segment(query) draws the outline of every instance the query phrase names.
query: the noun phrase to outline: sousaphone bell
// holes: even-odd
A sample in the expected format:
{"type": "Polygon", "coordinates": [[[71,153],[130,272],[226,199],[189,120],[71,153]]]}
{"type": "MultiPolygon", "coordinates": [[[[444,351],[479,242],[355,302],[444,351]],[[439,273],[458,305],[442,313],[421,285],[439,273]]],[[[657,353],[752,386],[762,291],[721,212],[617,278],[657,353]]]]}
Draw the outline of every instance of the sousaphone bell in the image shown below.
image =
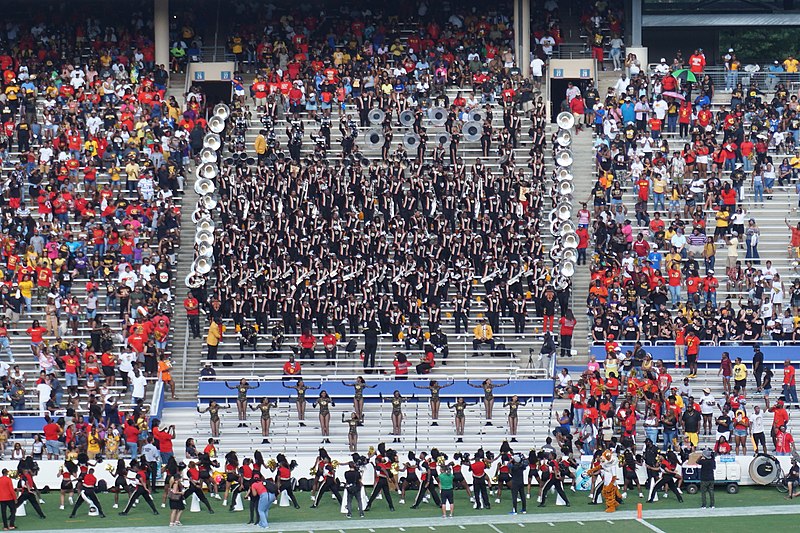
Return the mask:
{"type": "Polygon", "coordinates": [[[574,184],[570,181],[561,181],[558,185],[557,191],[560,196],[571,196],[574,192],[574,184]]]}
{"type": "Polygon", "coordinates": [[[484,109],[476,108],[469,112],[468,117],[469,117],[469,121],[473,122],[482,123],[487,119],[487,115],[484,109]]]}
{"type": "Polygon", "coordinates": [[[565,148],[570,146],[572,141],[572,136],[568,130],[562,129],[556,136],[556,143],[560,146],[565,148]]]}
{"type": "Polygon", "coordinates": [[[472,121],[465,123],[462,129],[463,137],[466,142],[475,142],[479,141],[482,133],[482,125],[478,122],[472,121]]]}
{"type": "Polygon", "coordinates": [[[435,138],[436,140],[437,145],[442,144],[440,145],[447,146],[450,144],[451,138],[450,134],[447,132],[441,132],[443,133],[438,133],[435,138]]]}
{"type": "Polygon", "coordinates": [[[204,147],[200,152],[199,156],[202,163],[207,164],[212,164],[217,162],[217,156],[216,151],[208,147],[204,147]]]}
{"type": "Polygon", "coordinates": [[[434,126],[443,126],[447,119],[447,110],[442,107],[436,107],[430,109],[428,113],[428,117],[431,122],[434,126]]]}
{"type": "Polygon", "coordinates": [[[224,121],[230,116],[230,110],[229,106],[223,103],[219,103],[213,107],[213,115],[219,118],[224,121]]]}
{"type": "Polygon", "coordinates": [[[382,109],[376,108],[372,108],[368,113],[368,119],[371,125],[379,125],[383,123],[385,119],[385,113],[382,109]]]}
{"type": "Polygon", "coordinates": [[[217,177],[218,173],[217,167],[210,163],[206,163],[201,165],[196,168],[196,177],[199,179],[206,179],[211,180],[217,177]]]}
{"type": "Polygon", "coordinates": [[[217,116],[213,116],[208,121],[208,127],[211,132],[218,134],[225,130],[225,120],[224,120],[217,116]]]}
{"type": "Polygon", "coordinates": [[[210,257],[199,257],[191,264],[191,271],[198,275],[203,275],[207,274],[211,271],[212,267],[212,263],[213,259],[210,257]]]}
{"type": "Polygon", "coordinates": [[[213,181],[205,178],[201,178],[196,181],[194,185],[194,189],[195,193],[202,196],[212,194],[216,191],[216,187],[213,181]]]}
{"type": "Polygon", "coordinates": [[[403,140],[403,144],[406,150],[416,150],[420,143],[420,138],[417,134],[412,132],[409,132],[404,135],[403,140]]]}
{"type": "Polygon", "coordinates": [[[561,128],[567,130],[572,129],[575,123],[575,119],[572,113],[564,111],[558,114],[556,120],[557,125],[561,128]]]}
{"type": "Polygon", "coordinates": [[[399,120],[402,125],[406,127],[412,127],[414,123],[414,113],[410,110],[406,110],[401,112],[399,116],[399,120]]]}
{"type": "Polygon", "coordinates": [[[573,162],[573,158],[571,150],[565,149],[560,151],[559,151],[555,158],[556,164],[561,167],[569,167],[573,162]]]}
{"type": "Polygon", "coordinates": [[[560,263],[559,272],[561,275],[567,278],[571,278],[575,272],[575,265],[574,261],[565,259],[560,263]]]}
{"type": "Polygon", "coordinates": [[[220,149],[221,145],[221,139],[219,135],[215,133],[209,133],[204,136],[203,142],[203,146],[210,149],[215,151],[220,149]]]}
{"type": "Polygon", "coordinates": [[[376,148],[382,145],[384,141],[384,136],[382,131],[376,128],[372,128],[366,132],[365,138],[367,146],[371,147],[376,148]]]}

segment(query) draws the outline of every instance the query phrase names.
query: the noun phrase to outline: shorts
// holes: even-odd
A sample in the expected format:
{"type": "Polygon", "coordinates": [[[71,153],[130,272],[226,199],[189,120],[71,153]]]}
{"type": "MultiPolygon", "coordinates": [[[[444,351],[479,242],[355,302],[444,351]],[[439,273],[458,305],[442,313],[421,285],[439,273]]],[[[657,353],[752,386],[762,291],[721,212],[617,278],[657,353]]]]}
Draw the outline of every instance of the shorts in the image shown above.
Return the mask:
{"type": "Polygon", "coordinates": [[[115,368],[111,366],[102,366],[103,375],[107,377],[114,377],[115,375],[115,368]]]}
{"type": "Polygon", "coordinates": [[[739,437],[746,437],[747,435],[747,430],[745,429],[734,429],[733,432],[734,436],[739,437]]]}
{"type": "Polygon", "coordinates": [[[60,486],[60,490],[61,490],[69,492],[74,491],[74,488],[71,481],[63,480],[60,486]]]}
{"type": "Polygon", "coordinates": [[[71,373],[65,373],[65,385],[68,387],[73,386],[77,387],[78,385],[78,381],[77,374],[71,373]]]}
{"type": "Polygon", "coordinates": [[[740,380],[734,380],[735,386],[739,387],[742,389],[746,388],[746,384],[747,380],[746,379],[742,379],[740,380]]]}
{"type": "Polygon", "coordinates": [[[770,398],[771,388],[765,388],[761,391],[763,391],[763,397],[766,399],[770,398]]]}
{"type": "Polygon", "coordinates": [[[698,445],[699,441],[699,437],[697,432],[686,432],[685,434],[689,439],[692,445],[696,447],[698,445]]]}
{"type": "Polygon", "coordinates": [[[452,505],[454,502],[453,489],[441,489],[441,501],[442,505],[449,503],[452,505]]]}
{"type": "Polygon", "coordinates": [[[45,448],[48,454],[59,455],[61,451],[61,445],[60,441],[56,440],[46,440],[45,443],[45,448]]]}
{"type": "Polygon", "coordinates": [[[466,480],[465,479],[462,473],[455,473],[453,476],[453,480],[454,484],[458,484],[462,483],[466,480]]]}
{"type": "Polygon", "coordinates": [[[510,474],[506,473],[500,473],[498,476],[498,482],[501,483],[507,483],[511,481],[511,477],[510,474]]]}
{"type": "Polygon", "coordinates": [[[688,352],[686,356],[687,360],[687,363],[690,364],[696,364],[697,360],[697,354],[688,354],[688,352]]]}

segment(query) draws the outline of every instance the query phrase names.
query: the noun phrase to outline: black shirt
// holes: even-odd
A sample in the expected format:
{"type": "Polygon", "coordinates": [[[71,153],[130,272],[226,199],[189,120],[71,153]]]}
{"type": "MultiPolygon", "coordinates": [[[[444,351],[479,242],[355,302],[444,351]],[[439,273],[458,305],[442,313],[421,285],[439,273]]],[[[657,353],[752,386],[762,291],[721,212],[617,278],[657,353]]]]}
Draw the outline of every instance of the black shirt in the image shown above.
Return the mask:
{"type": "Polygon", "coordinates": [[[361,477],[360,471],[356,470],[349,470],[344,473],[346,488],[354,491],[358,489],[361,477]]]}
{"type": "Polygon", "coordinates": [[[699,429],[699,425],[701,420],[701,415],[698,411],[694,410],[684,412],[682,419],[684,424],[684,428],[685,432],[692,433],[698,433],[699,429]]]}
{"type": "Polygon", "coordinates": [[[697,459],[698,466],[699,464],[701,468],[700,471],[700,481],[714,481],[715,478],[714,475],[716,464],[714,457],[708,458],[701,457],[697,459]]]}

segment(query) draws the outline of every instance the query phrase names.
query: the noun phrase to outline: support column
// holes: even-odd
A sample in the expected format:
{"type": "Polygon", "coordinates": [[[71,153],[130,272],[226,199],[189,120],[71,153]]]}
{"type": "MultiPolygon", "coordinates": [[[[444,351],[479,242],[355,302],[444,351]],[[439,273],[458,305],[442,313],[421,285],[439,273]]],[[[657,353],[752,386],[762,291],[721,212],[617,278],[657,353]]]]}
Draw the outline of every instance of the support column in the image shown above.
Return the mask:
{"type": "Polygon", "coordinates": [[[514,37],[515,47],[514,52],[516,61],[524,78],[530,76],[530,47],[531,43],[530,22],[530,0],[514,0],[514,37]]]}
{"type": "Polygon", "coordinates": [[[164,65],[169,72],[170,57],[169,52],[170,47],[169,36],[169,0],[154,0],[154,31],[155,61],[157,65],[164,65]]]}
{"type": "Polygon", "coordinates": [[[642,47],[642,0],[631,0],[631,18],[630,16],[631,40],[628,46],[635,47],[642,47]]]}

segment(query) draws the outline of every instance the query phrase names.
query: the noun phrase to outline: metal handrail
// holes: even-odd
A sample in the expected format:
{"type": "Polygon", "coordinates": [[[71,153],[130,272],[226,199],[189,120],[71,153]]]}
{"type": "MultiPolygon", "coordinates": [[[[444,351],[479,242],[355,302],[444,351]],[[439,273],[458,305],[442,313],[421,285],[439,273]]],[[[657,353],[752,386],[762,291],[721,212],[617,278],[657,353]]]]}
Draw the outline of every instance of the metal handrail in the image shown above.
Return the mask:
{"type": "Polygon", "coordinates": [[[190,328],[187,322],[187,326],[185,332],[185,337],[184,342],[182,363],[181,374],[181,389],[185,389],[187,364],[188,357],[189,337],[189,332],[190,328]]]}

